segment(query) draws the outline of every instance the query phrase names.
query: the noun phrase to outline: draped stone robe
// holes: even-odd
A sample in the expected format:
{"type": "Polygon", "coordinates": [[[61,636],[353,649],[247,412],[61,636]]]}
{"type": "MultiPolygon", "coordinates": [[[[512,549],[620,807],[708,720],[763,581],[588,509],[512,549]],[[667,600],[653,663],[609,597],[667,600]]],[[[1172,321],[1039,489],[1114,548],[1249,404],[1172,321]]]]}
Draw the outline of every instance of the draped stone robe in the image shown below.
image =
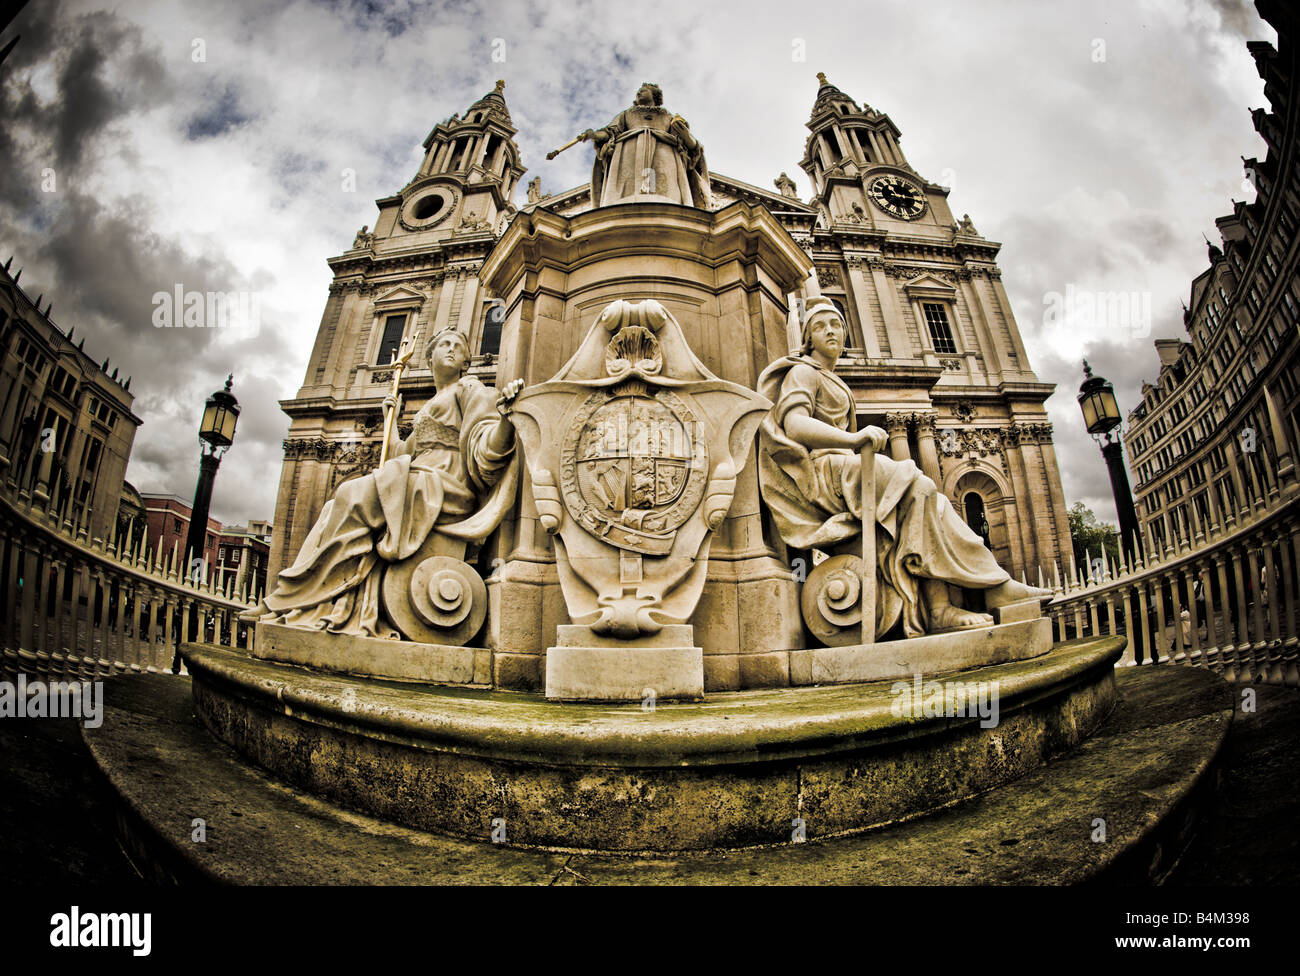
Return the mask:
{"type": "Polygon", "coordinates": [[[697,143],[693,150],[688,150],[670,126],[674,115],[659,106],[636,106],[622,112],[598,132],[609,138],[598,149],[593,167],[592,196],[596,206],[606,206],[631,197],[649,195],[664,197],[673,202],[705,209],[709,207],[708,173],[701,146],[697,143]]]}
{"type": "MultiPolygon", "coordinates": [[[[762,495],[786,544],[801,549],[819,549],[833,554],[855,551],[844,542],[861,536],[861,465],[858,453],[847,449],[808,449],[791,438],[783,427],[788,412],[797,406],[806,407],[813,418],[843,430],[857,430],[853,395],[842,379],[809,357],[791,356],[772,363],[759,378],[759,392],[775,404],[760,428],[759,477],[762,495]]],[[[1005,582],[1009,576],[936,486],[911,460],[899,461],[875,454],[878,598],[876,636],[881,637],[902,617],[906,637],[928,633],[928,615],[919,579],[932,578],[962,587],[983,589],[1005,582]]]]}
{"type": "Polygon", "coordinates": [[[399,636],[381,620],[379,583],[384,564],[413,556],[436,526],[458,523],[472,515],[474,526],[457,538],[484,537],[499,523],[511,503],[517,479],[503,477],[515,448],[499,454],[488,443],[500,417],[495,407],[496,392],[469,376],[438,392],[417,414],[402,451],[370,474],[343,483],[322,510],[292,566],[279,574],[277,588],[266,597],[266,604],[285,624],[366,636],[399,636]],[[480,510],[479,497],[488,496],[480,510]]]}

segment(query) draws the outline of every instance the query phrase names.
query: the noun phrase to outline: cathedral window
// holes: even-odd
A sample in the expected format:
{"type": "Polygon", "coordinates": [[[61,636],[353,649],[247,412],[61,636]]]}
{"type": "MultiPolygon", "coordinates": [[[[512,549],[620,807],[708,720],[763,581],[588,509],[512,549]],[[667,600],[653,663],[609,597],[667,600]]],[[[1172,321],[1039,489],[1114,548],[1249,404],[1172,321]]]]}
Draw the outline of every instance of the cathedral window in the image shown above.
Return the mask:
{"type": "Polygon", "coordinates": [[[502,328],[505,316],[505,308],[498,300],[485,305],[484,315],[479,350],[480,355],[499,356],[502,328]]]}
{"type": "Polygon", "coordinates": [[[935,351],[941,354],[956,354],[957,350],[952,335],[945,307],[938,303],[923,303],[923,310],[935,351]]]}
{"type": "Polygon", "coordinates": [[[391,362],[399,347],[404,333],[407,315],[403,314],[387,315],[384,326],[383,334],[376,361],[380,365],[387,365],[391,362]]]}

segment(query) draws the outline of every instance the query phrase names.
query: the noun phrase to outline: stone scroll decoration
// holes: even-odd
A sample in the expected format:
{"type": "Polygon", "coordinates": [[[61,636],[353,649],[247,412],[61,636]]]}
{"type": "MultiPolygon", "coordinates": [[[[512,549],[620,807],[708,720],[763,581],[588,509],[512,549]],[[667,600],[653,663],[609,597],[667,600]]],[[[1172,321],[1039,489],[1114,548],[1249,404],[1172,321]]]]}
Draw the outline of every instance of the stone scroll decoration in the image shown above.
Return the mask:
{"type": "Polygon", "coordinates": [[[656,634],[666,625],[686,623],[696,607],[705,582],[711,533],[721,525],[732,503],[738,472],[745,464],[769,401],[752,390],[717,378],[692,354],[678,322],[658,301],[617,301],[603,309],[572,359],[552,379],[520,394],[513,416],[523,447],[539,521],[556,539],[558,573],[571,620],[603,636],[627,641],[656,634]]]}

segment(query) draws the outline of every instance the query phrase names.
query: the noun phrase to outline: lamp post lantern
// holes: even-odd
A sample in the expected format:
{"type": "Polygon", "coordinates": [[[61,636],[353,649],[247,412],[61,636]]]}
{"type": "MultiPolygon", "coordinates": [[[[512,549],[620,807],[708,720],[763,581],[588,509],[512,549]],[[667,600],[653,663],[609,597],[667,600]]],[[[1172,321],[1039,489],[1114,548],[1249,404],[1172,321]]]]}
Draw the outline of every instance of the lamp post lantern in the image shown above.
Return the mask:
{"type": "Polygon", "coordinates": [[[193,501],[188,535],[185,547],[185,565],[187,576],[192,579],[200,572],[205,550],[208,517],[214,481],[221,457],[233,441],[240,408],[238,402],[231,392],[233,375],[229,375],[223,390],[216,391],[207,399],[199,431],[201,446],[200,470],[193,501]]]}
{"type": "Polygon", "coordinates": [[[1118,429],[1122,421],[1112,384],[1101,376],[1094,376],[1088,363],[1083,360],[1085,379],[1079,390],[1078,399],[1087,429],[1099,445],[1107,464],[1120,527],[1121,543],[1127,559],[1131,562],[1135,554],[1142,555],[1142,546],[1133,499],[1124,460],[1123,448],[1118,429]]]}

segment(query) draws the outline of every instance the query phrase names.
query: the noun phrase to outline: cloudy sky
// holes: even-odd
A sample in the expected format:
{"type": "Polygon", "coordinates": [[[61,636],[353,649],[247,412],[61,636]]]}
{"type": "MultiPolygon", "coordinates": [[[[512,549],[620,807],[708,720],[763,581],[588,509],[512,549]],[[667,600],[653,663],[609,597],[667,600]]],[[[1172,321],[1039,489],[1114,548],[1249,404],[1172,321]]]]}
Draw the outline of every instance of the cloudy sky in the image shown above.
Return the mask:
{"type": "Polygon", "coordinates": [[[374,199],[395,192],[414,174],[428,130],[503,79],[525,165],[550,193],[588,180],[591,148],[578,146],[548,164],[545,152],[626,107],[640,81],[655,80],[706,146],[711,169],[765,187],[784,169],[807,198],[809,183],[797,166],[820,70],[850,96],[892,116],[910,162],[922,176],[951,187],[950,205],[1003,247],[999,261],[1036,372],[1059,389],[1049,403],[1068,503],[1083,500],[1105,520],[1115,519],[1105,469],[1074,404],[1082,355],[1113,381],[1126,408],[1158,367],[1152,337],[1183,335],[1180,303],[1207,262],[1204,240],[1233,199],[1253,199],[1238,158],[1264,154],[1247,111],[1266,102],[1245,41],[1277,38],[1249,5],[1232,0],[1088,0],[1076,3],[852,1],[815,4],[683,0],[530,3],[228,2],[33,2],[0,38],[22,37],[0,72],[0,261],[14,254],[26,288],[54,300],[54,321],[87,336],[87,351],[131,376],[140,427],[127,477],[141,490],[191,495],[197,470],[197,427],[203,399],[232,372],[243,409],[238,436],[217,481],[212,514],[226,522],[272,517],[287,419],[276,404],[298,390],[327,294],[327,257],[345,251],[360,225],[375,223],[374,199]],[[153,295],[176,288],[256,293],[261,327],[256,336],[198,329],[155,329],[153,295]],[[1064,328],[1045,322],[1045,295],[1124,291],[1150,303],[1150,329],[1108,322],[1064,328]]]}

